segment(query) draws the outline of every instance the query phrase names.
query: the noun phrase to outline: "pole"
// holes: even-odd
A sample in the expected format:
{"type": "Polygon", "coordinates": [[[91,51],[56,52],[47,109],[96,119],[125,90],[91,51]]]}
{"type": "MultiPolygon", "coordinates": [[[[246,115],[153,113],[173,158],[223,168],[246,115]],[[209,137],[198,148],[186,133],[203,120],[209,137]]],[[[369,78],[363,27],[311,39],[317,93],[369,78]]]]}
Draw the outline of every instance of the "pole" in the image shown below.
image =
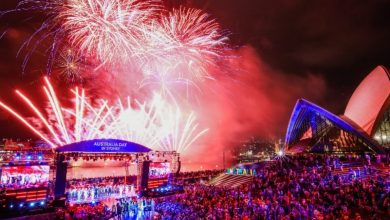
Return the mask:
{"type": "Polygon", "coordinates": [[[223,150],[223,168],[225,171],[225,147],[223,150]]]}
{"type": "Polygon", "coordinates": [[[126,186],[127,184],[127,176],[129,175],[129,171],[128,167],[129,163],[127,160],[125,163],[125,182],[124,180],[125,184],[126,186]]]}

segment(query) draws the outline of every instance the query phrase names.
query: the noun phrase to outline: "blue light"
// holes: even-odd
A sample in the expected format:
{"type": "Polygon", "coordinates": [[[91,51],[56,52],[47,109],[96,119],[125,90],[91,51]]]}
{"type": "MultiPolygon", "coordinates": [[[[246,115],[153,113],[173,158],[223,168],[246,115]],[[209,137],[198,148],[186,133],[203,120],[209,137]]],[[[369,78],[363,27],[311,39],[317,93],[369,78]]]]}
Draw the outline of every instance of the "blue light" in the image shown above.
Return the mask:
{"type": "Polygon", "coordinates": [[[11,210],[14,206],[12,203],[10,206],[11,210]]]}
{"type": "Polygon", "coordinates": [[[40,205],[44,205],[45,203],[46,202],[42,201],[41,200],[40,205]]]}
{"type": "Polygon", "coordinates": [[[28,155],[27,158],[27,160],[31,160],[32,156],[30,155],[28,155]]]}
{"type": "Polygon", "coordinates": [[[44,159],[43,158],[42,155],[39,155],[38,158],[40,160],[44,159]]]}
{"type": "Polygon", "coordinates": [[[36,204],[33,202],[31,204],[30,202],[30,207],[32,207],[36,204]]]}
{"type": "Polygon", "coordinates": [[[23,203],[21,203],[20,202],[19,207],[23,207],[23,203]]]}
{"type": "Polygon", "coordinates": [[[361,138],[371,145],[370,147],[376,147],[376,144],[373,142],[359,131],[357,130],[350,124],[346,121],[323,108],[308,101],[304,99],[299,99],[296,104],[291,115],[286,134],[285,141],[286,146],[288,146],[292,140],[297,138],[296,130],[296,124],[299,119],[299,113],[303,110],[309,110],[311,115],[316,113],[324,117],[332,123],[353,134],[361,138]]]}
{"type": "Polygon", "coordinates": [[[92,200],[92,204],[95,204],[97,202],[93,201],[92,200]]]}

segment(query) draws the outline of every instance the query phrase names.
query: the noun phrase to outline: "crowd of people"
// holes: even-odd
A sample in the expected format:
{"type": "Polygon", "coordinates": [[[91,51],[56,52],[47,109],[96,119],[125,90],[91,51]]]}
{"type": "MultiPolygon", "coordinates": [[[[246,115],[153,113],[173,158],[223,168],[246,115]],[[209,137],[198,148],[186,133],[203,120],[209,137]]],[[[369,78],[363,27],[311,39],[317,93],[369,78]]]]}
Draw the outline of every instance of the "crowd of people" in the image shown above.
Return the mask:
{"type": "MultiPolygon", "coordinates": [[[[7,188],[9,190],[21,189],[32,188],[47,187],[49,182],[49,174],[45,172],[40,172],[32,173],[24,172],[23,167],[13,167],[18,169],[13,170],[3,170],[3,172],[0,172],[1,176],[0,181],[0,186],[7,188]]],[[[5,168],[9,168],[11,167],[7,167],[5,168]]],[[[29,168],[31,167],[27,167],[25,168],[29,168]]]]}
{"type": "MultiPolygon", "coordinates": [[[[346,157],[305,155],[286,158],[279,162],[266,162],[265,166],[256,167],[256,173],[252,173],[253,181],[235,188],[207,185],[204,180],[210,180],[224,170],[213,170],[179,173],[176,177],[184,186],[184,193],[150,199],[124,196],[108,206],[102,203],[90,204],[75,204],[67,209],[67,213],[75,219],[137,219],[137,216],[164,220],[183,219],[279,219],[283,220],[292,219],[386,219],[390,216],[390,187],[389,178],[378,175],[372,165],[380,163],[381,159],[362,157],[346,157]]],[[[70,187],[89,186],[99,183],[103,186],[111,185],[118,186],[124,183],[122,178],[108,178],[73,180],[68,182],[70,187]]],[[[242,176],[234,173],[229,175],[242,176]]]]}
{"type": "Polygon", "coordinates": [[[155,201],[151,198],[142,198],[138,199],[135,197],[128,197],[124,198],[118,199],[116,203],[112,205],[111,212],[111,216],[115,219],[140,219],[140,217],[147,218],[145,219],[150,219],[154,214],[155,201]],[[138,216],[139,218],[136,217],[138,216]]]}
{"type": "Polygon", "coordinates": [[[7,176],[8,175],[2,175],[0,184],[10,190],[11,189],[19,189],[32,188],[47,187],[49,180],[48,175],[44,174],[19,174],[15,175],[11,175],[7,176]]]}
{"type": "Polygon", "coordinates": [[[81,187],[73,187],[69,189],[67,193],[69,202],[74,202],[79,203],[92,201],[99,200],[106,198],[120,198],[128,196],[135,196],[136,194],[134,187],[134,185],[117,184],[113,185],[112,183],[108,185],[88,185],[81,187]]]}
{"type": "Polygon", "coordinates": [[[154,208],[155,204],[154,199],[150,199],[133,197],[124,197],[116,200],[111,206],[101,202],[88,203],[78,204],[69,204],[66,208],[64,215],[65,215],[65,219],[77,219],[113,219],[117,220],[132,219],[151,219],[154,215],[154,208]]]}
{"type": "Polygon", "coordinates": [[[43,174],[17,174],[19,175],[15,175],[9,176],[3,175],[1,178],[1,183],[0,185],[5,187],[10,190],[11,189],[21,189],[32,188],[47,187],[47,186],[49,182],[49,175],[43,174]]]}
{"type": "MultiPolygon", "coordinates": [[[[84,203],[86,204],[72,204],[66,207],[66,211],[62,215],[65,215],[65,219],[70,219],[75,220],[80,219],[108,219],[112,217],[112,212],[110,211],[108,206],[103,203],[98,202],[94,204],[84,203]]],[[[60,212],[59,215],[61,215],[61,214],[60,212]]]]}
{"type": "Polygon", "coordinates": [[[132,196],[136,196],[135,187],[134,189],[135,180],[131,179],[125,183],[124,177],[100,177],[98,178],[89,178],[85,179],[71,180],[67,181],[67,198],[70,203],[80,203],[91,202],[97,200],[101,200],[107,198],[120,198],[132,196]]]}
{"type": "Polygon", "coordinates": [[[171,173],[172,172],[170,168],[170,163],[166,162],[158,162],[154,163],[151,163],[149,170],[149,178],[157,179],[158,178],[167,178],[171,173]]]}
{"type": "Polygon", "coordinates": [[[365,158],[346,158],[341,161],[338,157],[314,156],[306,156],[304,157],[296,157],[284,162],[284,167],[277,163],[259,170],[252,183],[233,189],[195,183],[185,187],[185,193],[158,199],[156,203],[156,211],[160,213],[163,219],[378,219],[390,216],[390,199],[388,178],[377,176],[367,168],[366,175],[353,175],[348,172],[344,175],[333,172],[341,164],[346,165],[348,161],[355,162],[365,158]]]}

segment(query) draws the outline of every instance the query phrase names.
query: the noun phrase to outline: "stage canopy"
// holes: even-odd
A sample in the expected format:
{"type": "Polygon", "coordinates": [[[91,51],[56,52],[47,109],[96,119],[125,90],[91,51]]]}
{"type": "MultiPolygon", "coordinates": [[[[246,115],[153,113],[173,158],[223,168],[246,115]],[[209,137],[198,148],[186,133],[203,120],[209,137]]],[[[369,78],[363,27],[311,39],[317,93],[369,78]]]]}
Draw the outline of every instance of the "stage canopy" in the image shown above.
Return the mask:
{"type": "Polygon", "coordinates": [[[67,152],[98,153],[146,153],[152,151],[152,150],[142,145],[135,143],[127,141],[114,139],[95,139],[93,140],[83,141],[70,144],[62,146],[56,149],[58,153],[59,152],[63,152],[63,153],[67,152]]]}

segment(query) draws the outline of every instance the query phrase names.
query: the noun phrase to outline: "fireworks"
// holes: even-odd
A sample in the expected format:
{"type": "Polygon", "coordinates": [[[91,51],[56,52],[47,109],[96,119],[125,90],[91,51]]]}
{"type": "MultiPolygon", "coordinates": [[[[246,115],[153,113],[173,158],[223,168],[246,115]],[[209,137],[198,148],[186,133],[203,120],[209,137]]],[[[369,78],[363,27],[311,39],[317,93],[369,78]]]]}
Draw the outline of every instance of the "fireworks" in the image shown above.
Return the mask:
{"type": "MultiPolygon", "coordinates": [[[[47,71],[51,72],[51,65],[63,51],[71,50],[76,57],[84,57],[89,64],[93,64],[96,68],[129,65],[142,70],[142,75],[148,78],[151,74],[168,75],[168,77],[155,77],[155,78],[185,81],[187,85],[196,83],[196,81],[213,78],[209,71],[209,67],[215,65],[221,58],[226,47],[227,38],[222,31],[218,23],[207,14],[200,10],[182,7],[169,11],[163,8],[159,0],[55,0],[51,1],[35,0],[24,0],[19,3],[17,9],[7,12],[32,11],[38,11],[44,13],[46,19],[33,35],[26,41],[22,48],[31,48],[26,55],[24,66],[26,65],[33,51],[46,39],[52,39],[52,43],[48,49],[49,53],[47,71]],[[160,72],[161,69],[168,69],[164,66],[170,66],[169,72],[160,72]],[[31,45],[34,38],[38,38],[35,45],[31,45]]],[[[112,71],[103,71],[107,74],[113,74],[112,71]]],[[[89,73],[81,72],[80,76],[89,73]]],[[[71,79],[74,74],[70,74],[71,79]]]]}
{"type": "Polygon", "coordinates": [[[113,64],[128,62],[134,56],[139,55],[142,47],[142,43],[141,35],[143,28],[148,22],[158,11],[159,7],[155,1],[147,1],[129,0],[125,1],[117,0],[70,0],[61,12],[57,15],[56,19],[62,21],[60,26],[68,36],[69,43],[79,50],[79,53],[95,58],[104,64],[106,63],[113,64]]]}
{"type": "Polygon", "coordinates": [[[87,66],[84,61],[81,57],[79,57],[72,52],[73,51],[69,49],[61,53],[58,59],[56,67],[57,65],[59,72],[60,76],[67,81],[72,83],[82,81],[82,72],[86,70],[86,66],[87,66]]]}
{"type": "MultiPolygon", "coordinates": [[[[53,63],[60,75],[70,82],[82,82],[91,87],[95,82],[88,83],[88,76],[93,76],[93,80],[118,78],[134,82],[148,94],[137,98],[143,102],[135,101],[135,106],[130,105],[130,99],[124,106],[120,96],[114,105],[112,100],[102,100],[97,105],[90,100],[83,89],[74,89],[74,109],[67,109],[61,105],[50,82],[46,78],[44,89],[49,105],[45,115],[22,93],[18,91],[17,94],[34,113],[41,124],[40,129],[4,103],[0,102],[0,106],[13,115],[40,137],[54,147],[69,143],[97,138],[116,138],[132,141],[155,149],[185,151],[208,129],[200,129],[193,111],[183,111],[183,106],[191,106],[189,97],[193,96],[192,87],[201,92],[204,80],[215,79],[210,69],[215,68],[224,56],[227,38],[216,21],[200,10],[182,7],[170,10],[164,8],[160,0],[55,0],[51,1],[41,0],[22,0],[15,9],[7,12],[38,11],[45,14],[43,23],[21,48],[28,50],[23,64],[24,68],[33,52],[46,39],[53,40],[49,47],[47,72],[51,74],[53,63]],[[100,74],[109,74],[108,77],[99,77],[100,74]],[[178,99],[185,94],[185,99],[178,99]]],[[[116,85],[104,83],[105,87],[117,90],[116,85]]]]}
{"type": "MultiPolygon", "coordinates": [[[[151,83],[159,86],[167,94],[172,94],[172,90],[184,87],[188,92],[188,88],[194,88],[199,92],[203,81],[209,79],[214,79],[213,75],[210,71],[211,67],[215,67],[222,57],[226,48],[226,43],[227,37],[223,35],[219,24],[205,13],[200,10],[181,7],[178,9],[174,9],[166,15],[164,15],[157,21],[151,24],[145,32],[147,42],[145,46],[148,50],[147,58],[145,62],[142,66],[145,78],[143,82],[145,84],[151,83]],[[167,87],[169,84],[174,86],[167,87]]],[[[188,98],[190,96],[186,93],[188,98]]]]}
{"type": "Polygon", "coordinates": [[[33,102],[21,92],[17,90],[16,93],[35,115],[41,124],[42,128],[38,128],[15,110],[0,101],[0,107],[10,113],[29,128],[36,134],[53,147],[55,147],[70,143],[99,138],[114,138],[126,140],[142,144],[156,150],[164,150],[182,152],[186,150],[196,140],[207,132],[207,129],[199,129],[196,120],[195,114],[192,112],[187,116],[182,113],[178,107],[172,106],[162,100],[160,96],[156,94],[153,98],[150,103],[141,103],[135,100],[136,106],[132,107],[129,96],[125,105],[119,99],[115,105],[109,105],[107,100],[100,100],[100,104],[95,106],[89,101],[83,89],[75,89],[71,91],[74,93],[74,108],[70,109],[63,107],[60,103],[53,87],[46,77],[43,89],[50,104],[47,110],[48,115],[43,114],[33,102]]]}
{"type": "Polygon", "coordinates": [[[156,51],[156,57],[173,57],[172,61],[175,60],[176,63],[183,64],[188,68],[183,74],[192,73],[196,77],[204,78],[207,73],[207,69],[203,69],[210,65],[214,65],[215,59],[219,59],[223,53],[222,52],[225,48],[227,37],[223,35],[218,24],[214,19],[210,19],[208,14],[205,13],[200,10],[181,7],[179,9],[175,9],[166,16],[163,17],[157,26],[157,30],[151,31],[160,39],[158,43],[161,49],[156,51]]]}

